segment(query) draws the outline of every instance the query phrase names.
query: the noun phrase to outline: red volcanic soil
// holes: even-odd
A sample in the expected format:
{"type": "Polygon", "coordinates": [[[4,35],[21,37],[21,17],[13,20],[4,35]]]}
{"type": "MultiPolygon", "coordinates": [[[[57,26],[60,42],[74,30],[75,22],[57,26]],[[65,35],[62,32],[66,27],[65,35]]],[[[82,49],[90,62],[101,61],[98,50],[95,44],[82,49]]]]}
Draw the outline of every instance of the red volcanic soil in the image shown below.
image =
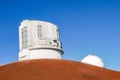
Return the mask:
{"type": "Polygon", "coordinates": [[[95,66],[91,66],[93,65],[86,64],[79,62],[64,60],[47,59],[40,59],[38,60],[33,60],[21,61],[5,65],[1,66],[0,67],[0,80],[120,80],[120,72],[110,70],[103,68],[102,68],[95,66]]]}

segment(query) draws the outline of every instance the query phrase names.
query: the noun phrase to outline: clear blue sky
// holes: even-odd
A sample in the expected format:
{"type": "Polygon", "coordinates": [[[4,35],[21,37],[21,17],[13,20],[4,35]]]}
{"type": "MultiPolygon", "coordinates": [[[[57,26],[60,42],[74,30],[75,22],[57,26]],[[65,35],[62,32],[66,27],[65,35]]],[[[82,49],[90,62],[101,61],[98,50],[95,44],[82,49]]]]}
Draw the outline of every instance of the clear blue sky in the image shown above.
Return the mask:
{"type": "Polygon", "coordinates": [[[98,56],[102,58],[105,64],[105,67],[111,69],[120,71],[120,1],[118,0],[0,0],[0,64],[5,64],[19,60],[18,59],[19,46],[18,33],[18,25],[19,27],[21,21],[25,19],[36,20],[41,20],[51,22],[59,26],[60,30],[61,41],[63,42],[63,49],[65,53],[64,52],[63,58],[69,60],[67,59],[72,60],[79,61],[89,54],[93,54],[98,56]]]}

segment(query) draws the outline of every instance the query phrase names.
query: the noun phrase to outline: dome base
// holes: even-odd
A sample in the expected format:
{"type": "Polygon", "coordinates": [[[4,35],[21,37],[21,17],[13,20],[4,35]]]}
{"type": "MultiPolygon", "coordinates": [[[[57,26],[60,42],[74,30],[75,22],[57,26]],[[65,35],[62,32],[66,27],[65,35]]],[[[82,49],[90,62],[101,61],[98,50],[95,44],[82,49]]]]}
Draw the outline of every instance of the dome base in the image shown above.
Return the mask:
{"type": "Polygon", "coordinates": [[[19,53],[19,60],[23,60],[34,59],[62,59],[62,52],[58,50],[52,49],[36,49],[32,50],[26,49],[22,51],[19,53]]]}

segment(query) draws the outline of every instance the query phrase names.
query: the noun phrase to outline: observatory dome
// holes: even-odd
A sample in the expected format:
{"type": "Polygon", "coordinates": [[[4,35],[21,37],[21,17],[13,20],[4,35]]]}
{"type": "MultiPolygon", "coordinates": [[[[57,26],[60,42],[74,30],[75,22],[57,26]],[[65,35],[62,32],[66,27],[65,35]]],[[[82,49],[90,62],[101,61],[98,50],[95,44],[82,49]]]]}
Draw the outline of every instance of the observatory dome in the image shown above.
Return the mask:
{"type": "Polygon", "coordinates": [[[81,62],[93,65],[101,67],[104,67],[104,63],[103,63],[102,59],[97,56],[93,55],[89,55],[85,57],[81,62]]]}
{"type": "Polygon", "coordinates": [[[36,59],[44,59],[42,58],[47,59],[45,58],[50,59],[62,59],[62,56],[64,52],[63,52],[62,48],[62,44],[60,40],[59,33],[59,28],[55,24],[48,22],[36,20],[25,20],[23,21],[22,21],[19,27],[19,60],[23,60],[36,59]]]}

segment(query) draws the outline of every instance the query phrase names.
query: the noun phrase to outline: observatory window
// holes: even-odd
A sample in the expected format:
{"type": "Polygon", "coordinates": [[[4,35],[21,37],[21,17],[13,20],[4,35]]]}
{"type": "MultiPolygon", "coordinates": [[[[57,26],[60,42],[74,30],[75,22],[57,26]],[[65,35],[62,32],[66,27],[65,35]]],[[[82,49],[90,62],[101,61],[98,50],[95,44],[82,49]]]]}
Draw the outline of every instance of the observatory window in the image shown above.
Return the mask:
{"type": "Polygon", "coordinates": [[[42,38],[42,25],[37,25],[37,30],[38,38],[42,38]]]}
{"type": "Polygon", "coordinates": [[[52,43],[53,42],[50,42],[50,46],[52,43]]]}
{"type": "Polygon", "coordinates": [[[61,41],[60,45],[61,43],[60,47],[61,46],[62,49],[62,43],[61,41]]]}
{"type": "Polygon", "coordinates": [[[57,33],[57,39],[59,39],[59,29],[58,28],[56,29],[57,33]]]}
{"type": "Polygon", "coordinates": [[[22,31],[22,46],[23,50],[25,48],[27,48],[27,26],[23,28],[22,31]]]}

